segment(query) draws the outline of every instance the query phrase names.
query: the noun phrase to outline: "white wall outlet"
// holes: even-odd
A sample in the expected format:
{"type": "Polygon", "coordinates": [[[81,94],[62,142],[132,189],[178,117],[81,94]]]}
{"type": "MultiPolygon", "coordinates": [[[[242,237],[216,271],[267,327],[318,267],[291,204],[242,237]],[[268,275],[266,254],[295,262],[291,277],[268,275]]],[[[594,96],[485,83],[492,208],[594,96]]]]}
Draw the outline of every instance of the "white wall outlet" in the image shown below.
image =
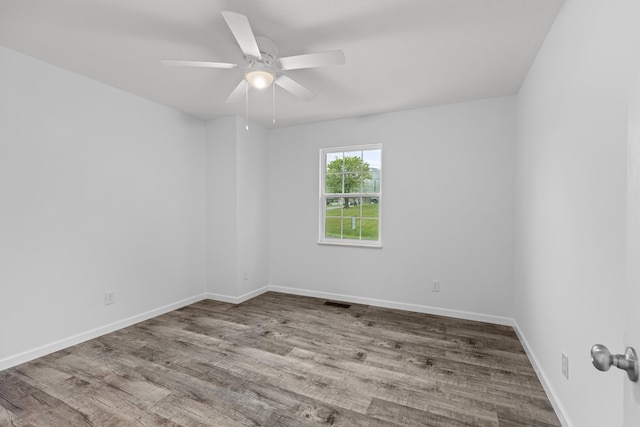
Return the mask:
{"type": "Polygon", "coordinates": [[[113,291],[108,291],[110,292],[105,292],[105,305],[110,305],[115,303],[115,292],[113,291]]]}
{"type": "Polygon", "coordinates": [[[566,354],[562,353],[562,372],[563,376],[567,379],[569,379],[569,362],[568,357],[566,354]]]}
{"type": "Polygon", "coordinates": [[[432,292],[440,292],[440,281],[438,280],[433,280],[432,283],[432,292]]]}
{"type": "Polygon", "coordinates": [[[248,270],[244,270],[243,273],[243,280],[246,281],[249,279],[249,272],[248,270]]]}

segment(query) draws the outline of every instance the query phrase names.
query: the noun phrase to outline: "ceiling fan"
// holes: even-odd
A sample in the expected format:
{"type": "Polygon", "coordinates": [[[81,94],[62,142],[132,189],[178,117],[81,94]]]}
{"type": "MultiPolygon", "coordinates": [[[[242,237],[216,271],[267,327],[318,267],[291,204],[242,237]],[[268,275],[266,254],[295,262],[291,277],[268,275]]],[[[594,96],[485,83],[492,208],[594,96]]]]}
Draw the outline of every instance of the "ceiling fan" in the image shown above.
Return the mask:
{"type": "MultiPolygon", "coordinates": [[[[345,64],[345,57],[344,52],[340,50],[298,55],[279,58],[277,47],[274,42],[265,37],[255,36],[246,16],[235,12],[221,11],[222,15],[244,55],[245,64],[243,65],[245,69],[244,79],[240,82],[225,101],[230,103],[241,99],[250,88],[264,89],[274,84],[294,95],[307,101],[313,98],[317,95],[283,73],[285,71],[345,64]]],[[[230,69],[240,67],[240,64],[202,61],[182,60],[162,60],[165,65],[230,69]]]]}

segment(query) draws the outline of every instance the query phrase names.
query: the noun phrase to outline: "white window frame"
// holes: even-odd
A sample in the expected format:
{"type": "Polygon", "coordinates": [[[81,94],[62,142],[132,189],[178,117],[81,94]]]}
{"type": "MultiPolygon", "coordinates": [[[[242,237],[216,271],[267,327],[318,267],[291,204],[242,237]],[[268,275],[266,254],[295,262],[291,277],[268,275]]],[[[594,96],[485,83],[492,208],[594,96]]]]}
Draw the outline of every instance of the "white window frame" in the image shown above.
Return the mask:
{"type": "MultiPolygon", "coordinates": [[[[320,167],[319,212],[319,238],[318,243],[324,245],[353,246],[357,247],[382,248],[382,208],[383,194],[382,196],[383,179],[382,162],[383,164],[382,144],[371,144],[369,145],[362,145],[326,148],[320,150],[320,167]],[[378,192],[374,193],[348,193],[349,198],[367,197],[377,197],[379,209],[378,212],[378,240],[368,240],[348,238],[333,238],[325,237],[326,213],[326,198],[341,198],[345,194],[330,193],[326,193],[326,162],[327,154],[334,153],[361,151],[368,150],[380,150],[381,161],[380,170],[380,187],[378,192]]],[[[361,211],[360,215],[362,215],[362,206],[361,211]]]]}

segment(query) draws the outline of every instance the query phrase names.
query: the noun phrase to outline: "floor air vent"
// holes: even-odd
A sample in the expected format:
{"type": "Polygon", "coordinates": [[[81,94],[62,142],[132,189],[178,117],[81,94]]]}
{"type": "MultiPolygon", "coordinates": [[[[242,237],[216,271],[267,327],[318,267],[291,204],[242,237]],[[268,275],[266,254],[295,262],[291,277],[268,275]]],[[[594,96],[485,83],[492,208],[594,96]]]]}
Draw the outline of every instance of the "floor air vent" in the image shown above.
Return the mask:
{"type": "Polygon", "coordinates": [[[326,305],[336,307],[343,308],[347,309],[351,307],[351,306],[352,305],[343,303],[331,301],[327,301],[323,304],[326,305]]]}

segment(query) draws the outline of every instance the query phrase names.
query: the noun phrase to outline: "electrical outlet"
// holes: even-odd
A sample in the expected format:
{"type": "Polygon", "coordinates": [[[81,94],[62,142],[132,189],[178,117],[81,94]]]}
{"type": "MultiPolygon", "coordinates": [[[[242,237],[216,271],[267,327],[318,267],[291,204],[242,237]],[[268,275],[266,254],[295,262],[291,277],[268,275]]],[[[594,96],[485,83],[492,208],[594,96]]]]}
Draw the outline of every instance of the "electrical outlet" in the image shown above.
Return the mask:
{"type": "Polygon", "coordinates": [[[568,357],[566,354],[562,353],[562,372],[563,376],[567,379],[569,379],[569,362],[568,357]]]}
{"type": "Polygon", "coordinates": [[[432,292],[440,292],[440,281],[438,280],[433,280],[432,283],[432,292]]]}
{"type": "Polygon", "coordinates": [[[246,281],[249,279],[249,272],[248,270],[244,270],[243,273],[243,280],[246,281]]]}
{"type": "Polygon", "coordinates": [[[115,292],[111,291],[109,292],[105,292],[105,305],[110,305],[115,303],[115,292]]]}

